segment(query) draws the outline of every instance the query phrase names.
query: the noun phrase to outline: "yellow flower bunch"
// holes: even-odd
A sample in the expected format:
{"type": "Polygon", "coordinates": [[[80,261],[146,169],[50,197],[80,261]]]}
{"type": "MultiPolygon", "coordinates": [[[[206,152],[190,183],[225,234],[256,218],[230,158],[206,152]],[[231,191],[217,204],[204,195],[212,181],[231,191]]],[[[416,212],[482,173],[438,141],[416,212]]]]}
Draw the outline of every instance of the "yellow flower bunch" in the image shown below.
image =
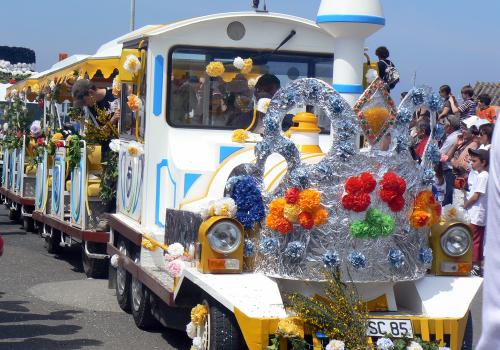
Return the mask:
{"type": "Polygon", "coordinates": [[[363,115],[368,124],[375,135],[378,135],[387,121],[388,121],[390,117],[390,113],[387,108],[379,107],[373,107],[364,111],[363,115]]]}
{"type": "Polygon", "coordinates": [[[150,251],[155,251],[157,248],[150,240],[146,238],[142,238],[141,244],[143,248],[144,248],[150,251]]]}
{"type": "Polygon", "coordinates": [[[250,58],[246,58],[248,59],[244,59],[244,64],[242,68],[241,69],[241,73],[244,74],[248,74],[252,71],[253,65],[253,60],[250,58]]]}
{"type": "Polygon", "coordinates": [[[233,142],[244,143],[248,138],[248,133],[243,129],[236,129],[238,130],[234,130],[232,134],[232,140],[233,142]]]}
{"type": "Polygon", "coordinates": [[[55,133],[52,137],[52,142],[60,141],[63,140],[63,135],[60,133],[55,133]]]}
{"type": "Polygon", "coordinates": [[[303,338],[304,334],[304,327],[303,323],[301,319],[297,317],[290,317],[285,319],[281,319],[278,324],[277,334],[286,338],[303,338]]]}
{"type": "Polygon", "coordinates": [[[201,304],[197,304],[191,311],[191,321],[194,325],[198,326],[202,326],[203,325],[208,314],[208,309],[205,305],[201,304]]]}
{"type": "Polygon", "coordinates": [[[222,75],[225,71],[224,65],[220,62],[212,61],[214,62],[210,62],[206,67],[206,70],[207,74],[211,77],[218,77],[222,75]]]}

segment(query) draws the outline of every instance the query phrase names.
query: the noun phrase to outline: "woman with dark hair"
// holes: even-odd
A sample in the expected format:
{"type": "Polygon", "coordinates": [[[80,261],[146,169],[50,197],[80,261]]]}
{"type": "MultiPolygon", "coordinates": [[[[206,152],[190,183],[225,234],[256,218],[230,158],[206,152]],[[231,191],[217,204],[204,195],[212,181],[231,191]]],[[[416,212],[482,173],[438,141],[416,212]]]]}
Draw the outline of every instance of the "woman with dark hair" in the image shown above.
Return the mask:
{"type": "Polygon", "coordinates": [[[431,132],[431,128],[430,123],[424,121],[419,123],[417,129],[417,136],[420,140],[415,149],[415,155],[419,161],[421,160],[424,153],[425,148],[429,140],[429,139],[431,132]]]}
{"type": "Polygon", "coordinates": [[[482,149],[489,150],[491,146],[492,136],[493,138],[494,125],[492,124],[484,124],[479,127],[479,136],[478,141],[479,139],[480,147],[478,148],[482,149]]]}
{"type": "Polygon", "coordinates": [[[377,64],[380,78],[387,84],[390,91],[394,88],[399,81],[399,73],[396,68],[393,62],[389,60],[389,50],[385,46],[381,46],[376,49],[375,54],[379,60],[377,64]]]}

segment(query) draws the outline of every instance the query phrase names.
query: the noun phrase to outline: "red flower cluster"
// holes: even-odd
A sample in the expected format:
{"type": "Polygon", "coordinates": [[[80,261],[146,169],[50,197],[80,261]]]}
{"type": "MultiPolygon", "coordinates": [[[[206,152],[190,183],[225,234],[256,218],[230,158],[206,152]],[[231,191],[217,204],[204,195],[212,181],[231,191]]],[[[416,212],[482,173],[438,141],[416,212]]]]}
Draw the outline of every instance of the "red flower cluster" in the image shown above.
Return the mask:
{"type": "Polygon", "coordinates": [[[351,210],[357,212],[362,212],[366,210],[371,203],[371,199],[369,194],[375,189],[376,185],[376,181],[371,173],[365,172],[358,176],[353,176],[348,178],[344,186],[345,193],[342,197],[342,204],[346,210],[351,210]]]}
{"type": "Polygon", "coordinates": [[[404,206],[405,202],[403,195],[406,190],[406,184],[405,180],[393,172],[387,172],[383,177],[380,183],[381,191],[380,189],[379,195],[382,200],[387,203],[389,207],[393,212],[397,212],[402,210],[404,206]]]}
{"type": "Polygon", "coordinates": [[[43,146],[44,144],[44,139],[40,137],[40,138],[37,139],[37,143],[39,146],[43,146]]]}

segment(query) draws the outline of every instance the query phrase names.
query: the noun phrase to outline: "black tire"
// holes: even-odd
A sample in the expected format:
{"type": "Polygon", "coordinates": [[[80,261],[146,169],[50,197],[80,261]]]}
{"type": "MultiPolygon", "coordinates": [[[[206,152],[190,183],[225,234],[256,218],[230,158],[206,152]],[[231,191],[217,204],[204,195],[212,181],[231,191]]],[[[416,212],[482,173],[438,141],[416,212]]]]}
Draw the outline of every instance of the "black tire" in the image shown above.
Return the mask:
{"type": "Polygon", "coordinates": [[[235,318],[234,314],[218,302],[213,300],[203,302],[209,307],[209,317],[207,321],[209,324],[209,346],[208,350],[216,350],[220,349],[231,350],[238,350],[247,349],[247,347],[241,332],[235,318]]]}
{"type": "MultiPolygon", "coordinates": [[[[87,277],[92,278],[107,278],[108,270],[108,259],[97,259],[88,257],[85,251],[85,242],[82,242],[82,261],[83,269],[87,277]]],[[[90,242],[88,242],[88,248],[90,252],[94,253],[105,254],[105,245],[103,248],[103,245],[90,242]]]]}
{"type": "MultiPolygon", "coordinates": [[[[117,301],[121,309],[126,312],[130,313],[131,309],[131,275],[127,270],[120,266],[118,266],[116,270],[116,279],[115,286],[117,301]]],[[[117,240],[117,247],[120,252],[130,258],[130,251],[125,241],[121,240],[117,240]]]]}
{"type": "Polygon", "coordinates": [[[31,217],[26,217],[26,215],[23,219],[23,226],[26,232],[35,232],[35,228],[34,221],[31,217]]]}
{"type": "Polygon", "coordinates": [[[52,237],[49,236],[45,237],[45,246],[49,254],[56,254],[60,252],[61,248],[59,244],[60,242],[60,237],[61,233],[60,232],[56,230],[52,230],[52,237]]]}
{"type": "Polygon", "coordinates": [[[462,344],[462,350],[472,350],[473,348],[473,325],[471,313],[469,311],[466,327],[462,344]]]}
{"type": "MultiPolygon", "coordinates": [[[[148,288],[143,285],[139,280],[132,276],[131,286],[130,290],[131,300],[131,309],[133,318],[135,323],[137,327],[143,330],[151,330],[158,329],[160,325],[159,321],[153,316],[152,311],[152,298],[151,293],[148,288]]],[[[135,262],[137,263],[139,262],[139,258],[136,255],[135,262]]]]}

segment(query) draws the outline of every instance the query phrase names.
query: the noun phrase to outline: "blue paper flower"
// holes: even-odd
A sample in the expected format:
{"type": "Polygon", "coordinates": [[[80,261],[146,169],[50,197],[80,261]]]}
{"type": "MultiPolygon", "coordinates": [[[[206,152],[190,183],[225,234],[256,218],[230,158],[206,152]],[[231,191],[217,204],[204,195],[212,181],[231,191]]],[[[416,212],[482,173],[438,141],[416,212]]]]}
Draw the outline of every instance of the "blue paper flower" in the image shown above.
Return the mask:
{"type": "Polygon", "coordinates": [[[403,150],[407,150],[409,146],[408,142],[408,138],[406,133],[405,133],[397,136],[396,141],[396,151],[397,153],[401,153],[403,150]]]}
{"type": "Polygon", "coordinates": [[[250,257],[255,255],[255,245],[253,241],[248,238],[246,238],[244,242],[244,257],[250,257]]]}
{"type": "Polygon", "coordinates": [[[246,176],[238,176],[235,180],[231,180],[232,185],[231,188],[231,197],[235,202],[237,206],[236,219],[243,225],[245,229],[251,229],[255,224],[263,219],[265,215],[265,208],[262,199],[262,195],[253,177],[245,175],[246,176]]]}
{"type": "Polygon", "coordinates": [[[285,249],[284,254],[293,262],[298,262],[302,256],[305,250],[305,244],[299,241],[293,241],[289,243],[285,249]]]}
{"type": "Polygon", "coordinates": [[[432,143],[427,146],[426,154],[425,155],[426,159],[430,161],[435,164],[439,163],[441,158],[441,154],[440,151],[437,146],[433,143],[432,143]]]}
{"type": "Polygon", "coordinates": [[[315,170],[321,180],[331,179],[333,176],[333,170],[330,164],[329,164],[325,162],[321,162],[316,165],[315,170]]]}
{"type": "Polygon", "coordinates": [[[343,101],[336,95],[331,95],[329,99],[330,109],[331,107],[332,112],[336,114],[340,114],[344,109],[343,101]]]}
{"type": "Polygon", "coordinates": [[[271,237],[263,237],[260,242],[259,245],[260,251],[265,255],[275,254],[277,251],[279,246],[279,242],[277,238],[271,237]]]}
{"type": "Polygon", "coordinates": [[[329,268],[335,267],[339,265],[340,261],[338,254],[335,251],[329,250],[325,252],[323,256],[323,262],[326,267],[331,267],[329,268]]]}
{"type": "Polygon", "coordinates": [[[402,124],[406,124],[410,123],[413,119],[413,114],[412,110],[406,107],[400,107],[397,116],[397,122],[401,123],[402,124]]]}
{"type": "Polygon", "coordinates": [[[365,268],[366,264],[366,259],[364,255],[360,252],[354,251],[350,253],[349,252],[348,259],[349,261],[356,270],[360,269],[365,268]]]}
{"type": "Polygon", "coordinates": [[[394,267],[398,269],[404,265],[404,259],[405,257],[402,251],[398,249],[390,249],[388,256],[388,260],[391,264],[394,267]]]}
{"type": "Polygon", "coordinates": [[[428,97],[426,102],[429,107],[431,111],[436,112],[442,109],[444,105],[444,101],[442,97],[438,94],[436,93],[434,93],[429,96],[428,97]]]}
{"type": "Polygon", "coordinates": [[[433,136],[434,140],[438,141],[442,139],[443,139],[445,132],[443,124],[439,123],[435,125],[434,130],[433,136]]]}
{"type": "Polygon", "coordinates": [[[425,92],[426,91],[422,88],[414,88],[414,89],[410,91],[411,96],[413,104],[416,106],[420,106],[420,105],[424,104],[425,92]]]}
{"type": "Polygon", "coordinates": [[[419,257],[421,262],[426,265],[430,265],[432,263],[433,257],[433,252],[431,248],[425,247],[421,247],[419,253],[419,257]]]}
{"type": "Polygon", "coordinates": [[[309,173],[307,169],[303,167],[302,167],[295,169],[290,172],[290,178],[294,186],[301,188],[303,188],[307,187],[309,179],[309,173]]]}
{"type": "Polygon", "coordinates": [[[425,169],[423,174],[423,178],[422,180],[423,184],[428,185],[432,185],[434,182],[435,173],[433,169],[425,169]]]}

